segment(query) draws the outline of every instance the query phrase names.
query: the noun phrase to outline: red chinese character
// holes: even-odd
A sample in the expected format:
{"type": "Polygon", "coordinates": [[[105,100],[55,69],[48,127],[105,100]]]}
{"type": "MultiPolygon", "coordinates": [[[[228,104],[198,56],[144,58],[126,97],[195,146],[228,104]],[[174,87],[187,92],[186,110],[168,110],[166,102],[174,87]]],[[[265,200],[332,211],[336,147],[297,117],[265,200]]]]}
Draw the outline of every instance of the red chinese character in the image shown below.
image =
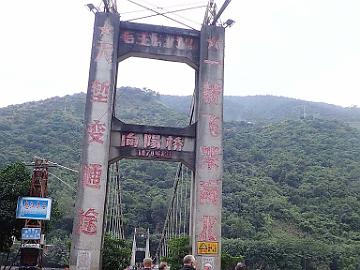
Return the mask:
{"type": "Polygon", "coordinates": [[[217,241],[218,238],[216,233],[214,231],[214,227],[216,226],[217,222],[217,218],[213,216],[203,216],[202,219],[202,226],[201,231],[199,235],[199,241],[217,241]]]}
{"type": "Polygon", "coordinates": [[[124,31],[121,35],[123,42],[129,44],[134,44],[135,42],[134,33],[128,31],[124,31]]]}
{"type": "Polygon", "coordinates": [[[148,134],[144,134],[144,146],[145,148],[160,149],[161,140],[160,135],[148,134]]]}
{"type": "Polygon", "coordinates": [[[220,201],[221,192],[220,191],[220,185],[221,181],[219,180],[210,180],[208,181],[201,181],[199,182],[200,188],[199,190],[200,194],[200,204],[203,204],[208,203],[213,205],[217,205],[220,201]]]}
{"type": "Polygon", "coordinates": [[[105,104],[108,100],[109,91],[110,87],[110,83],[108,82],[101,82],[98,80],[96,80],[92,82],[91,91],[91,101],[94,102],[105,102],[105,104]]]}
{"type": "Polygon", "coordinates": [[[98,52],[96,57],[95,60],[97,62],[101,61],[105,59],[108,64],[112,63],[113,44],[108,42],[104,42],[100,41],[98,44],[97,49],[98,47],[98,52]]]}
{"type": "Polygon", "coordinates": [[[82,178],[83,185],[99,189],[100,187],[101,177],[102,169],[102,165],[98,164],[87,164],[89,165],[84,165],[83,170],[83,180],[82,178]]]}
{"type": "Polygon", "coordinates": [[[127,146],[134,147],[134,148],[138,147],[139,139],[136,135],[136,134],[133,133],[123,134],[122,137],[121,146],[127,146]]]}
{"type": "Polygon", "coordinates": [[[209,120],[208,124],[209,128],[209,131],[212,136],[216,137],[220,135],[220,118],[212,114],[209,115],[209,120]]]}
{"type": "Polygon", "coordinates": [[[88,128],[89,139],[89,143],[93,142],[97,142],[98,143],[103,144],[103,136],[106,130],[106,128],[105,124],[101,123],[100,122],[99,120],[95,120],[91,123],[89,123],[88,128]]]}
{"type": "Polygon", "coordinates": [[[184,144],[183,138],[179,137],[173,138],[172,136],[168,136],[166,139],[166,149],[170,150],[181,151],[182,151],[184,144]]]}
{"type": "Polygon", "coordinates": [[[222,63],[222,61],[207,59],[206,60],[205,58],[204,63],[212,65],[218,65],[222,63]]]}
{"type": "Polygon", "coordinates": [[[151,46],[151,41],[149,37],[149,34],[146,32],[140,32],[142,33],[137,33],[137,34],[136,38],[137,36],[136,44],[138,44],[144,46],[151,46]]]}
{"type": "Polygon", "coordinates": [[[201,152],[202,156],[201,165],[208,168],[208,170],[211,170],[219,167],[219,159],[220,149],[219,147],[211,146],[204,146],[202,147],[201,148],[201,152]]]}
{"type": "Polygon", "coordinates": [[[79,232],[80,233],[84,233],[90,235],[92,235],[96,234],[97,230],[97,218],[98,214],[95,210],[94,208],[90,208],[85,212],[84,210],[80,209],[79,214],[80,215],[78,228],[79,232]]]}
{"type": "Polygon", "coordinates": [[[184,144],[183,138],[179,137],[177,137],[174,139],[173,146],[173,150],[178,151],[182,151],[184,144]]]}
{"type": "Polygon", "coordinates": [[[218,83],[211,84],[207,82],[204,85],[203,90],[203,94],[204,100],[206,104],[218,104],[219,100],[219,97],[222,92],[222,88],[221,85],[217,84],[218,83]]]}
{"type": "Polygon", "coordinates": [[[217,39],[213,37],[211,38],[210,38],[206,41],[208,41],[208,49],[212,48],[219,49],[219,45],[220,41],[217,39]]]}
{"type": "Polygon", "coordinates": [[[172,150],[173,146],[173,140],[174,140],[172,136],[168,136],[166,139],[166,146],[165,144],[166,149],[171,150],[172,150]]]}
{"type": "Polygon", "coordinates": [[[185,38],[181,36],[177,36],[176,39],[176,48],[182,50],[190,49],[191,51],[194,47],[194,39],[192,38],[187,37],[185,38]]]}
{"type": "Polygon", "coordinates": [[[151,33],[150,37],[151,41],[151,46],[156,47],[161,47],[162,43],[161,45],[161,40],[158,34],[159,33],[151,33]]]}
{"type": "Polygon", "coordinates": [[[196,46],[194,42],[194,39],[189,37],[187,37],[186,39],[185,37],[184,43],[185,41],[186,48],[192,50],[196,48],[196,46]]]}
{"type": "Polygon", "coordinates": [[[100,35],[108,35],[112,33],[113,31],[113,27],[107,22],[106,21],[103,27],[97,27],[99,28],[101,32],[100,35]]]}
{"type": "Polygon", "coordinates": [[[167,48],[169,49],[173,48],[175,43],[175,39],[174,37],[169,35],[170,36],[166,36],[166,38],[163,46],[165,47],[163,48],[167,48]]]}

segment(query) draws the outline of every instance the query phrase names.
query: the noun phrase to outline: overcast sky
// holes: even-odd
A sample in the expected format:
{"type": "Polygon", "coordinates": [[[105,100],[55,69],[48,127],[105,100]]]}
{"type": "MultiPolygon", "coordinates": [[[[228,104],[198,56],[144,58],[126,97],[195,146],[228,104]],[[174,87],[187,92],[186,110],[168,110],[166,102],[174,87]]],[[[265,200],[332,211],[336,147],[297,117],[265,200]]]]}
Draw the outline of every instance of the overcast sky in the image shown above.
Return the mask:
{"type": "MultiPolygon", "coordinates": [[[[261,95],[265,94],[290,97],[345,106],[360,105],[360,0],[233,0],[222,16],[223,21],[230,18],[236,21],[234,26],[226,29],[225,70],[225,95],[261,95]]],[[[3,1],[0,19],[1,29],[0,56],[0,80],[1,90],[0,107],[31,101],[81,92],[86,93],[94,16],[84,5],[91,2],[97,5],[102,1],[95,0],[18,0],[16,1],[3,1]]],[[[192,93],[194,86],[194,71],[184,64],[174,63],[144,59],[130,58],[119,64],[118,86],[146,87],[164,94],[187,95],[192,93]]],[[[162,7],[170,10],[206,4],[206,0],[201,1],[191,0],[137,0],[137,2],[153,8],[162,7]]],[[[139,7],[124,0],[118,0],[118,8],[124,20],[149,15],[149,12],[141,12],[139,7]]],[[[179,13],[182,17],[173,17],[199,29],[204,13],[204,9],[197,9],[190,12],[179,13]]],[[[182,27],[172,22],[157,17],[138,22],[143,22],[182,27]]],[[[217,0],[218,6],[222,6],[223,0],[217,0]]]]}

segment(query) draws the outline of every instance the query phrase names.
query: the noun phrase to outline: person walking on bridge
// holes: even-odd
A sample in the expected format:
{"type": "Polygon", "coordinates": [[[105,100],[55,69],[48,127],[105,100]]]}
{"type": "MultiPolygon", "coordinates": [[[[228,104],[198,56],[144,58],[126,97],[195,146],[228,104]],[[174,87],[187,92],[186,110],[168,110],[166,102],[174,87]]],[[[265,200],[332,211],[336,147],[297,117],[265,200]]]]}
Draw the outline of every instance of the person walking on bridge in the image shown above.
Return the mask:
{"type": "Polygon", "coordinates": [[[246,270],[246,265],[244,263],[240,262],[238,263],[237,264],[235,268],[235,270],[246,270]]]}
{"type": "Polygon", "coordinates": [[[169,269],[167,263],[168,262],[161,262],[158,268],[160,270],[168,270],[169,269]]]}
{"type": "Polygon", "coordinates": [[[194,256],[192,255],[186,255],[183,260],[183,268],[180,270],[192,270],[196,269],[196,261],[194,256]]]}
{"type": "Polygon", "coordinates": [[[143,261],[143,266],[142,270],[151,270],[152,268],[152,259],[150,258],[144,258],[143,261]]]}

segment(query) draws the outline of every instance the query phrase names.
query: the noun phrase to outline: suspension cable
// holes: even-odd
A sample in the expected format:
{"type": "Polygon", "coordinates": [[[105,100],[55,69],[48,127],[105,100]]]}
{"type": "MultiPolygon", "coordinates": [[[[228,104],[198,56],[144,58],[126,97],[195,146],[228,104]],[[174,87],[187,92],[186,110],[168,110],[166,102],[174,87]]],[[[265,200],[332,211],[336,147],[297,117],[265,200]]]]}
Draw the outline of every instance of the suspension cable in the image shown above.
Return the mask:
{"type": "MultiPolygon", "coordinates": [[[[143,2],[151,6],[151,5],[156,9],[163,11],[164,13],[164,14],[168,12],[164,12],[165,11],[169,8],[172,7],[177,7],[181,6],[194,5],[195,3],[190,3],[179,5],[165,6],[167,7],[156,6],[149,2],[144,0],[141,1],[143,2]]],[[[182,19],[195,24],[201,26],[201,23],[195,21],[185,17],[178,14],[174,14],[174,16],[176,16],[182,19]]],[[[207,3],[205,6],[204,1],[200,2],[197,2],[196,4],[200,3],[203,5],[200,7],[207,7],[208,5],[207,3]]],[[[194,9],[198,7],[191,8],[191,7],[188,9],[194,9]]],[[[157,16],[156,14],[155,16],[157,16]]]]}
{"type": "Polygon", "coordinates": [[[124,239],[125,237],[124,232],[123,213],[122,196],[122,190],[120,172],[119,165],[119,161],[117,161],[116,164],[117,185],[118,191],[118,196],[120,215],[120,228],[121,238],[124,239]]]}
{"type": "Polygon", "coordinates": [[[126,0],[129,1],[131,3],[132,3],[146,9],[151,11],[166,18],[175,22],[182,25],[192,29],[195,30],[196,30],[196,29],[184,23],[172,18],[153,9],[145,6],[136,2],[132,0],[126,0]]]}
{"type": "MultiPolygon", "coordinates": [[[[199,1],[195,2],[187,3],[182,4],[172,5],[161,7],[157,7],[157,9],[161,10],[165,10],[171,8],[177,8],[192,5],[197,5],[201,4],[204,5],[204,1],[199,1]]],[[[126,11],[118,13],[121,15],[124,15],[134,13],[143,13],[149,11],[145,9],[136,9],[134,10],[126,11]]],[[[148,2],[147,3],[148,4],[152,5],[150,4],[152,3],[148,2]]],[[[146,1],[142,1],[146,3],[146,1]]],[[[206,4],[205,6],[207,6],[206,4]]]]}
{"type": "MultiPolygon", "coordinates": [[[[173,192],[171,200],[170,205],[168,208],[167,214],[166,217],[164,224],[162,233],[161,238],[159,243],[160,243],[157,249],[156,254],[159,254],[160,245],[165,238],[167,226],[169,222],[171,219],[172,211],[174,203],[175,197],[177,190],[179,179],[179,177],[183,168],[182,164],[180,163],[179,162],[178,166],[173,187],[173,192]]],[[[169,231],[170,231],[169,234],[171,234],[171,227],[169,231]]]]}
{"type": "MultiPolygon", "coordinates": [[[[200,6],[198,6],[186,8],[180,9],[169,11],[159,13],[146,16],[135,18],[127,20],[128,22],[143,19],[157,16],[161,16],[167,14],[178,12],[190,10],[195,9],[206,7],[207,6],[202,5],[200,6]]],[[[182,17],[182,18],[187,20],[186,18],[182,17]]],[[[192,22],[194,22],[193,20],[192,22]]]]}

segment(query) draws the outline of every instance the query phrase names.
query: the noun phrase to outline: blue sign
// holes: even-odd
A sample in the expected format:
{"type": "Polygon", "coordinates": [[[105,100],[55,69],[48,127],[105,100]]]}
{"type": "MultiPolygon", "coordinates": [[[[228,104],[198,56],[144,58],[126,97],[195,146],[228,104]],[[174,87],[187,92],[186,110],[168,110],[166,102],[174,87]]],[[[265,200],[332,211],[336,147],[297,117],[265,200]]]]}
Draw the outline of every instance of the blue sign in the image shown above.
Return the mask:
{"type": "Polygon", "coordinates": [[[51,205],[52,201],[50,198],[30,197],[19,197],[18,200],[17,208],[16,213],[16,218],[21,219],[44,220],[50,220],[51,209],[51,205]]]}
{"type": "Polygon", "coordinates": [[[24,240],[39,240],[41,236],[41,228],[23,228],[22,230],[21,239],[24,240]]]}

